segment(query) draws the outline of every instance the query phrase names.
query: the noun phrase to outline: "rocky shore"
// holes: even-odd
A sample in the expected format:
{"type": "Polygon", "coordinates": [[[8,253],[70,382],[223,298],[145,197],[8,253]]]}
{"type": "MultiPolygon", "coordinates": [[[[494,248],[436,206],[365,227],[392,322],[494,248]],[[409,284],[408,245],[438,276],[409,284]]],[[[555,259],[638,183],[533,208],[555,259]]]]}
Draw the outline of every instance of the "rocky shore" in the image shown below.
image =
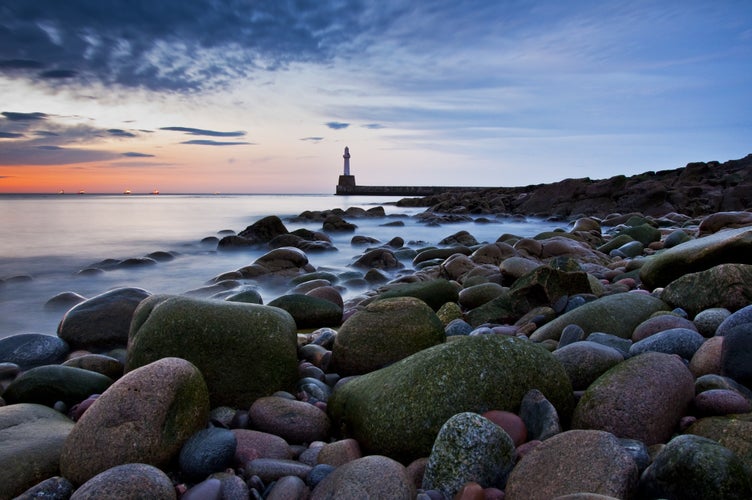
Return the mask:
{"type": "Polygon", "coordinates": [[[67,304],[56,335],[22,334],[0,339],[0,498],[306,499],[343,498],[467,499],[752,498],[752,215],[751,156],[732,162],[692,164],[683,169],[598,181],[568,180],[552,185],[466,194],[459,192],[400,203],[430,207],[417,218],[436,227],[437,242],[410,242],[398,236],[385,243],[359,234],[350,243],[363,250],[345,271],[315,268],[307,256],[335,250],[329,234],[353,231],[359,219],[370,217],[398,226],[381,208],[304,212],[288,222],[272,215],[215,242],[218,252],[265,248],[266,254],[248,265],[217,275],[205,286],[182,295],[161,295],[137,288],[119,288],[88,299],[62,294],[56,300],[67,304]],[[477,241],[471,232],[451,230],[451,222],[525,215],[554,216],[562,229],[529,237],[501,233],[495,241],[477,241]],[[321,231],[287,229],[300,221],[320,221],[321,231]],[[258,289],[271,287],[281,293],[264,304],[258,289]]]}

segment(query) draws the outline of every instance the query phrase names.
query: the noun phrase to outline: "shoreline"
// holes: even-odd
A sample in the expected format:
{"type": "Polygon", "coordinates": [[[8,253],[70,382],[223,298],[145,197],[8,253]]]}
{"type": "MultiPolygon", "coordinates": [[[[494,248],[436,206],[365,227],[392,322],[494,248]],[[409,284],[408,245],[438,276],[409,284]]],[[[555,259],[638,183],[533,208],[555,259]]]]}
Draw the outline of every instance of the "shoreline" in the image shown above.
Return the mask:
{"type": "MultiPolygon", "coordinates": [[[[176,497],[209,489],[241,492],[239,499],[276,490],[297,498],[317,498],[362,486],[373,494],[398,491],[406,498],[437,498],[475,491],[496,498],[552,497],[568,493],[594,493],[620,498],[718,492],[718,480],[743,496],[752,494],[752,457],[745,440],[723,438],[736,425],[752,431],[751,351],[744,349],[752,323],[752,221],[749,210],[716,211],[699,217],[670,210],[658,216],[632,210],[594,218],[569,213],[549,188],[551,214],[567,227],[529,237],[501,234],[495,242],[478,242],[470,231],[457,231],[438,242],[374,241],[360,234],[349,243],[360,249],[358,258],[343,269],[315,268],[308,257],[333,250],[331,234],[351,234],[352,224],[368,218],[391,223],[378,208],[303,212],[297,219],[320,224],[320,231],[292,231],[276,216],[267,216],[235,234],[216,239],[219,252],[263,248],[266,252],[251,264],[215,276],[207,286],[181,295],[161,296],[133,289],[117,290],[86,299],[64,313],[57,337],[14,339],[21,343],[8,350],[8,339],[0,340],[3,394],[0,413],[18,419],[0,435],[18,427],[27,436],[10,455],[0,454],[0,469],[13,472],[0,483],[14,485],[9,498],[53,480],[69,489],[127,492],[157,481],[176,497]],[[713,455],[715,462],[692,465],[691,481],[666,481],[687,453],[713,455]],[[181,424],[180,439],[173,443],[154,422],[158,413],[181,424]],[[26,464],[44,441],[47,465],[40,477],[26,464]],[[120,444],[121,430],[140,422],[128,439],[145,444],[136,454],[120,444]],[[255,286],[279,286],[276,299],[260,305],[255,286]],[[139,481],[119,482],[113,465],[127,468],[139,481]],[[590,475],[577,468],[570,451],[599,474],[590,475]],[[133,396],[148,385],[156,396],[133,396]],[[135,462],[155,465],[146,471],[129,465],[135,462]],[[128,423],[117,416],[127,406],[128,423]],[[347,289],[358,293],[344,300],[347,289]]],[[[459,193],[419,200],[431,208],[415,217],[451,232],[453,220],[482,220],[490,213],[511,214],[541,197],[533,193],[522,200],[501,190],[498,202],[459,193]]],[[[569,208],[580,205],[569,190],[569,208]]],[[[678,198],[662,198],[673,207],[678,198]]]]}

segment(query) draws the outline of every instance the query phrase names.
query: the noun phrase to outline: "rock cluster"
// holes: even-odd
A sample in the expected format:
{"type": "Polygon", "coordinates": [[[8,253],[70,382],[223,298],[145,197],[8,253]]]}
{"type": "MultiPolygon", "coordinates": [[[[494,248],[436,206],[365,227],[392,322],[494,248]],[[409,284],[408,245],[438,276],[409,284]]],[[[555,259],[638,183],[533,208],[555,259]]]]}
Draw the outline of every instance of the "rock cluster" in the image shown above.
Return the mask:
{"type": "MultiPolygon", "coordinates": [[[[695,201],[733,209],[746,202],[746,159],[721,165],[693,164],[682,170],[599,182],[570,180],[560,184],[575,193],[566,209],[552,187],[519,199],[513,209],[529,211],[546,194],[553,212],[585,211],[584,196],[603,201],[615,185],[635,202],[649,200],[662,209],[684,206],[688,215],[651,216],[655,211],[576,218],[564,229],[524,238],[506,233],[493,242],[479,242],[467,231],[449,235],[432,246],[395,239],[385,245],[366,237],[352,241],[363,253],[347,270],[314,269],[305,253],[326,247],[328,231],[348,231],[344,218],[384,217],[383,209],[303,213],[301,219],[323,223],[321,234],[291,234],[278,218],[268,216],[219,246],[254,245],[269,251],[249,266],[215,277],[210,286],[179,296],[154,295],[139,289],[119,289],[78,303],[64,314],[57,337],[19,335],[0,340],[0,498],[50,498],[330,498],[751,498],[752,486],[752,217],[741,209],[692,218],[705,205],[681,205],[679,190],[712,174],[727,201],[695,201]],[[266,305],[254,288],[272,283],[287,290],[266,305]]],[[[463,213],[507,207],[509,192],[497,198],[464,200],[463,213]]],[[[438,214],[447,221],[467,214],[438,214]]]]}

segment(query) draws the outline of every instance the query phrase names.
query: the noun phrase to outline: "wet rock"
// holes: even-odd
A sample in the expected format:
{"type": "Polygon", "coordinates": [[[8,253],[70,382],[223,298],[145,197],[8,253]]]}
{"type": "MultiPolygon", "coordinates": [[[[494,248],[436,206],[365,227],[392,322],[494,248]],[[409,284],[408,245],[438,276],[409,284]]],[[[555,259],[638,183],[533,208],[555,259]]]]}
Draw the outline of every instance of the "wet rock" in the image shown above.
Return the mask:
{"type": "Polygon", "coordinates": [[[71,500],[96,500],[106,498],[120,498],[124,499],[147,498],[158,500],[171,500],[177,498],[175,490],[169,477],[159,469],[151,465],[136,463],[128,463],[111,468],[98,474],[86,482],[72,494],[71,500]]]}
{"type": "Polygon", "coordinates": [[[71,405],[82,401],[92,394],[98,394],[103,392],[114,382],[109,377],[87,370],[59,365],[47,365],[30,369],[17,377],[7,388],[3,394],[3,398],[10,404],[21,403],[36,403],[52,407],[56,402],[61,401],[67,405],[71,405]]]}
{"type": "Polygon", "coordinates": [[[347,319],[340,329],[335,339],[332,351],[332,363],[335,371],[343,375],[362,374],[378,369],[445,340],[444,327],[434,312],[421,300],[411,297],[395,297],[373,302],[347,319]]]}
{"type": "Polygon", "coordinates": [[[65,314],[58,328],[58,336],[69,344],[72,350],[81,349],[93,351],[103,351],[117,347],[122,347],[127,344],[129,327],[134,312],[139,303],[151,294],[141,288],[118,288],[93,297],[73,307],[65,314]]]}
{"type": "Polygon", "coordinates": [[[386,270],[401,269],[406,266],[400,262],[391,250],[387,248],[377,248],[368,251],[353,262],[352,266],[359,269],[382,269],[386,270]]]}
{"type": "Polygon", "coordinates": [[[616,365],[600,377],[587,389],[578,403],[572,418],[572,428],[605,430],[612,433],[618,437],[636,439],[650,445],[667,442],[694,397],[694,378],[678,356],[655,352],[647,352],[616,365]]]}
{"type": "Polygon", "coordinates": [[[546,500],[580,492],[586,492],[618,498],[630,498],[636,490],[638,478],[638,468],[633,458],[624,448],[615,436],[607,432],[595,430],[572,430],[555,435],[537,446],[524,456],[510,473],[505,492],[505,499],[537,499],[546,500]]]}
{"type": "Polygon", "coordinates": [[[635,356],[647,352],[661,352],[669,354],[676,354],[687,360],[691,359],[704,342],[705,338],[693,329],[683,328],[674,328],[659,332],[635,343],[631,346],[629,352],[630,356],[635,356]]]}
{"type": "MultiPolygon", "coordinates": [[[[667,285],[661,294],[661,299],[673,307],[679,307],[685,310],[692,316],[706,309],[713,308],[723,308],[731,310],[736,310],[752,303],[752,265],[746,264],[722,264],[700,272],[687,274],[673,281],[667,285]]],[[[752,243],[749,248],[752,252],[752,243]]]]}
{"type": "Polygon", "coordinates": [[[729,449],[745,463],[748,468],[752,468],[752,414],[747,414],[700,418],[687,429],[686,433],[704,437],[712,440],[729,449]]]}
{"type": "Polygon", "coordinates": [[[389,286],[378,295],[378,299],[384,299],[396,297],[413,297],[419,299],[428,305],[435,311],[448,302],[457,302],[458,298],[458,292],[456,286],[444,279],[434,279],[434,280],[414,282],[389,286]]]}
{"type": "Polygon", "coordinates": [[[483,487],[494,487],[503,488],[506,483],[507,477],[514,464],[514,443],[508,434],[500,427],[476,413],[464,412],[452,416],[439,430],[426,466],[422,484],[423,489],[436,489],[448,496],[456,495],[464,484],[470,481],[476,482],[483,487]]]}
{"type": "Polygon", "coordinates": [[[752,387],[752,323],[745,323],[732,328],[725,333],[721,349],[721,357],[720,362],[722,375],[729,377],[751,389],[752,387]]]}
{"type": "Polygon", "coordinates": [[[341,217],[335,214],[330,214],[324,219],[322,229],[326,232],[353,232],[358,226],[354,224],[348,222],[341,217]]]}
{"type": "Polygon", "coordinates": [[[197,368],[185,360],[176,358],[164,358],[126,374],[101,395],[83,415],[65,441],[60,458],[60,469],[64,476],[76,484],[82,484],[97,474],[115,466],[127,463],[144,463],[163,468],[177,456],[184,442],[192,435],[206,425],[209,412],[209,397],[205,382],[197,368]]]}
{"type": "Polygon", "coordinates": [[[356,439],[366,453],[376,453],[407,461],[428,455],[439,429],[450,416],[466,411],[479,412],[490,408],[515,412],[528,389],[539,388],[563,416],[569,415],[572,407],[571,383],[561,365],[544,349],[528,341],[492,335],[464,337],[426,349],[384,368],[359,377],[337,387],[327,403],[335,429],[340,429],[344,436],[356,439]],[[390,387],[389,391],[382,390],[386,386],[390,387]]]}
{"type": "Polygon", "coordinates": [[[458,245],[465,246],[469,247],[474,246],[479,244],[475,237],[468,232],[463,230],[442,239],[438,244],[444,246],[454,246],[458,245]]]}
{"type": "Polygon", "coordinates": [[[585,390],[601,375],[611,368],[624,360],[624,356],[617,349],[594,342],[586,341],[579,341],[554,350],[553,355],[562,365],[570,378],[574,390],[585,390]]]}
{"type": "Polygon", "coordinates": [[[752,497],[752,484],[749,473],[742,460],[729,449],[710,439],[693,435],[683,435],[674,438],[661,450],[643,474],[640,481],[641,494],[649,498],[671,498],[694,499],[718,498],[731,499],[742,499],[752,497]]]}
{"type": "Polygon", "coordinates": [[[86,300],[86,298],[81,295],[71,291],[65,291],[57,294],[45,302],[44,306],[45,310],[54,311],[64,311],[86,300]]]}
{"type": "Polygon", "coordinates": [[[206,380],[213,406],[248,407],[259,397],[271,394],[278,390],[292,390],[297,379],[297,339],[295,322],[289,313],[274,307],[250,304],[202,300],[178,296],[160,296],[144,302],[134,316],[132,331],[126,362],[127,372],[163,357],[174,356],[188,360],[200,369],[206,380]]]}
{"type": "Polygon", "coordinates": [[[687,274],[703,271],[719,264],[726,263],[752,264],[752,228],[741,228],[718,232],[712,235],[692,240],[650,257],[640,269],[640,278],[645,287],[649,289],[667,285],[673,281],[687,274]]]}
{"type": "Polygon", "coordinates": [[[238,236],[247,240],[252,244],[256,245],[266,243],[278,236],[290,233],[278,216],[267,216],[257,221],[239,233],[238,236]]]}
{"type": "Polygon", "coordinates": [[[326,439],[331,425],[329,418],[325,412],[312,404],[276,396],[258,398],[250,407],[249,415],[253,428],[265,432],[281,437],[290,443],[297,444],[306,443],[326,439]]]}
{"type": "Polygon", "coordinates": [[[674,314],[667,313],[653,316],[639,324],[632,333],[631,339],[634,343],[640,341],[654,334],[667,330],[677,328],[683,328],[698,331],[693,322],[687,319],[674,314]]]}
{"type": "Polygon", "coordinates": [[[554,320],[538,328],[531,336],[531,340],[539,342],[548,339],[557,340],[560,336],[561,332],[567,325],[574,324],[579,326],[588,334],[595,332],[603,332],[612,334],[625,339],[631,338],[632,333],[637,326],[657,311],[668,310],[668,306],[660,300],[646,294],[634,293],[622,293],[603,297],[585,304],[558,317],[554,320]]]}
{"type": "Polygon", "coordinates": [[[17,334],[0,339],[0,362],[5,362],[17,364],[23,370],[45,365],[61,363],[70,351],[68,344],[62,338],[41,334],[17,334]]]}
{"type": "Polygon", "coordinates": [[[194,434],[184,443],[179,455],[179,464],[181,472],[190,478],[201,479],[215,472],[220,472],[231,465],[236,451],[237,441],[234,433],[227,429],[210,427],[201,430],[194,434]]]}
{"type": "Polygon", "coordinates": [[[694,318],[693,322],[700,333],[706,337],[712,337],[720,325],[731,313],[728,309],[722,308],[710,308],[699,312],[694,318]]]}
{"type": "Polygon", "coordinates": [[[504,288],[500,284],[494,283],[484,283],[468,287],[460,291],[458,299],[461,306],[467,309],[472,309],[480,306],[498,297],[504,292],[504,288]]]}
{"type": "Polygon", "coordinates": [[[736,212],[716,212],[705,217],[701,222],[698,229],[701,236],[712,234],[724,229],[737,228],[744,227],[752,225],[752,212],[744,211],[736,212]]]}
{"type": "Polygon", "coordinates": [[[23,403],[0,407],[0,482],[3,498],[13,498],[42,481],[59,474],[59,463],[60,453],[64,442],[74,425],[72,421],[57,411],[42,405],[23,403]]]}
{"type": "Polygon", "coordinates": [[[122,362],[110,356],[99,354],[87,354],[67,360],[62,365],[66,366],[83,369],[102,374],[113,380],[120,378],[123,374],[124,370],[124,366],[122,362]]]}
{"type": "Polygon", "coordinates": [[[244,268],[240,269],[241,273],[249,278],[253,278],[257,275],[271,274],[276,276],[291,277],[311,272],[315,269],[309,263],[308,258],[302,250],[292,247],[280,247],[270,251],[260,257],[248,268],[244,268]]]}
{"type": "Polygon", "coordinates": [[[536,389],[531,389],[523,398],[520,405],[519,416],[523,421],[527,430],[528,436],[528,440],[538,440],[543,441],[561,432],[562,430],[560,422],[556,408],[548,401],[543,393],[536,389]]]}
{"type": "Polygon", "coordinates": [[[55,476],[41,482],[25,491],[25,492],[15,498],[15,500],[31,500],[41,498],[47,500],[69,500],[74,490],[73,484],[65,478],[59,476],[55,476]]]}
{"type": "Polygon", "coordinates": [[[277,307],[289,312],[294,319],[298,329],[303,329],[316,328],[328,326],[338,326],[342,321],[342,307],[337,305],[330,301],[308,295],[298,294],[289,294],[278,297],[267,304],[270,306],[277,307]]]}
{"type": "Polygon", "coordinates": [[[320,500],[345,497],[358,498],[381,498],[413,500],[416,493],[404,466],[385,456],[371,455],[347,463],[339,467],[328,475],[316,486],[311,495],[311,500],[320,500]]]}

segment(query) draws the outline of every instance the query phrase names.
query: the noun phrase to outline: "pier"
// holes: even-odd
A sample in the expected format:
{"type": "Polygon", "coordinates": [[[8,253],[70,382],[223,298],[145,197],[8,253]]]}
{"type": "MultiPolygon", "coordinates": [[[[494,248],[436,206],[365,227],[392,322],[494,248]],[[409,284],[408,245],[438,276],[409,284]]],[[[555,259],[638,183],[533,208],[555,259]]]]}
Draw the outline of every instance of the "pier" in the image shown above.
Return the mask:
{"type": "Polygon", "coordinates": [[[335,194],[345,196],[351,195],[366,196],[392,196],[413,197],[428,196],[453,191],[481,191],[490,187],[448,186],[361,186],[356,184],[355,176],[350,174],[350,157],[349,148],[345,147],[344,156],[344,174],[339,176],[335,194]]]}

